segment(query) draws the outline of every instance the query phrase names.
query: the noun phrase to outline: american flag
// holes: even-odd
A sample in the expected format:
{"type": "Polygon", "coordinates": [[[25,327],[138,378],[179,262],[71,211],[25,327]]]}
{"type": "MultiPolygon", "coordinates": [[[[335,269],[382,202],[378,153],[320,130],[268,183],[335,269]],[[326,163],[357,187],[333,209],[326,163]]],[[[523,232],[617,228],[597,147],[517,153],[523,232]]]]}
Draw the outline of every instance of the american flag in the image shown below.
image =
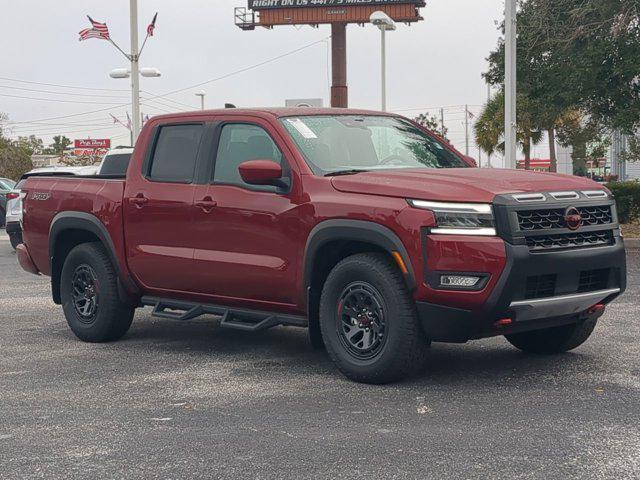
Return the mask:
{"type": "Polygon", "coordinates": [[[92,38],[97,38],[101,39],[108,40],[108,38],[104,37],[102,33],[98,30],[93,28],[88,28],[80,31],[79,34],[80,35],[79,40],[80,41],[86,40],[92,38]]]}
{"type": "Polygon", "coordinates": [[[147,28],[147,32],[148,36],[153,36],[154,34],[155,25],[157,17],[158,14],[156,12],[150,24],[149,24],[147,28]]]}
{"type": "Polygon", "coordinates": [[[89,16],[87,16],[92,25],[94,30],[96,30],[100,33],[101,37],[109,41],[110,37],[110,36],[108,28],[106,24],[107,23],[104,23],[98,22],[94,20],[89,16]]]}

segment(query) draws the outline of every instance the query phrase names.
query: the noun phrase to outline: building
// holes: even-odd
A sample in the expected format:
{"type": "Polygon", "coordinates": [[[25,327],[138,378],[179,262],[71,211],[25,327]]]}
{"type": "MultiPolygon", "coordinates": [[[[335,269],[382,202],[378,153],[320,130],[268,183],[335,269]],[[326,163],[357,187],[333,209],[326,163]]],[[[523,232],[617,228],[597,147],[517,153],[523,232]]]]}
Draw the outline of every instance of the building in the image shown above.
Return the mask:
{"type": "Polygon", "coordinates": [[[54,166],[59,165],[60,156],[54,155],[49,155],[35,154],[31,156],[31,160],[34,168],[38,168],[54,166]]]}

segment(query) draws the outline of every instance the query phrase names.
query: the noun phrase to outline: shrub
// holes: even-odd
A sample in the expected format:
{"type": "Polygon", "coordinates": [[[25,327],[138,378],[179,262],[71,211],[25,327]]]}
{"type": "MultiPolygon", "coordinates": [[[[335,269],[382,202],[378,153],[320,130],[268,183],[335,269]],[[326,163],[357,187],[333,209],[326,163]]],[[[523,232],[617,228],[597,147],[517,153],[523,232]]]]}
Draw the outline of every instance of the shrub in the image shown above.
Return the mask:
{"type": "Polygon", "coordinates": [[[622,223],[628,223],[640,220],[640,182],[636,181],[628,181],[624,182],[615,182],[607,185],[615,196],[619,220],[622,223]]]}

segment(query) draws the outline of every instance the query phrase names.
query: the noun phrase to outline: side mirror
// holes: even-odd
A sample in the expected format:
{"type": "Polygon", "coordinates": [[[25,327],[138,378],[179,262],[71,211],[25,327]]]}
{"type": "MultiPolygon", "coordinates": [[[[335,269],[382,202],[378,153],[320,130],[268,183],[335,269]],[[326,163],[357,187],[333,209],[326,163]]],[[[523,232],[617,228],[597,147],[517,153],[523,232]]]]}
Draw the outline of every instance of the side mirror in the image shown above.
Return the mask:
{"type": "Polygon", "coordinates": [[[238,168],[240,175],[244,182],[251,185],[272,185],[281,188],[288,188],[289,185],[286,179],[282,179],[283,173],[281,165],[271,160],[252,160],[241,163],[238,168]]]}

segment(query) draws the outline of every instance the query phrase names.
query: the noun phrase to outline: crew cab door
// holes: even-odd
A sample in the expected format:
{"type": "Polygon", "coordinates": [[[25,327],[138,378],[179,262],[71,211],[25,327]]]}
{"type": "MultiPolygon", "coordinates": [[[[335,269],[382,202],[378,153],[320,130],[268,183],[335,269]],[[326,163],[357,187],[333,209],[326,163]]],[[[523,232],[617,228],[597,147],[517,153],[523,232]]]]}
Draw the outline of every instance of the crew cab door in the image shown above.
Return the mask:
{"type": "Polygon", "coordinates": [[[253,308],[267,308],[291,306],[299,296],[296,289],[297,257],[305,242],[300,237],[300,218],[297,201],[300,182],[292,178],[292,187],[287,191],[279,191],[276,187],[247,185],[241,178],[237,167],[242,163],[251,160],[270,160],[280,163],[288,176],[297,175],[291,169],[286,148],[280,136],[267,121],[251,117],[226,117],[217,125],[214,140],[216,154],[212,161],[209,185],[197,187],[195,199],[195,218],[196,232],[193,238],[195,291],[214,296],[217,303],[249,305],[253,308]]]}
{"type": "Polygon", "coordinates": [[[185,290],[192,271],[194,249],[192,241],[194,233],[194,194],[200,156],[205,155],[201,148],[207,127],[205,123],[181,123],[157,126],[154,130],[148,144],[148,149],[141,169],[139,162],[134,163],[128,172],[124,198],[125,237],[128,263],[131,271],[138,281],[148,289],[185,290]]]}

